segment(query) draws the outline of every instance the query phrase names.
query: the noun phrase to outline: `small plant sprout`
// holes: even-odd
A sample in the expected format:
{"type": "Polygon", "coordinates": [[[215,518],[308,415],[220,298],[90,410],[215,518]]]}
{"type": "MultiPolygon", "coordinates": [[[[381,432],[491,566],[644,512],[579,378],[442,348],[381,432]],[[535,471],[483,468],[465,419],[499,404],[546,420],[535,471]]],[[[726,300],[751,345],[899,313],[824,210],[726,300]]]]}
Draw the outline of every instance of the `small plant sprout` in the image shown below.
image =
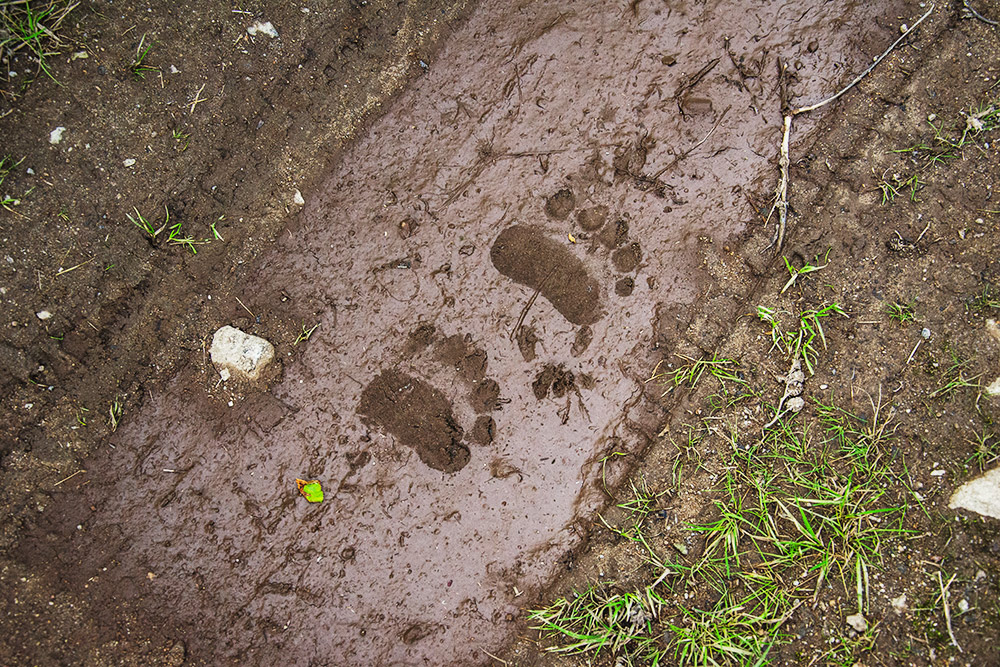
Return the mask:
{"type": "Polygon", "coordinates": [[[897,301],[886,305],[885,313],[892,319],[902,324],[915,321],[913,303],[902,303],[897,301]]]}
{"type": "Polygon", "coordinates": [[[80,407],[77,412],[76,418],[77,422],[80,426],[85,427],[88,425],[87,418],[88,409],[84,407],[80,407]]]}
{"type": "Polygon", "coordinates": [[[116,431],[123,413],[123,404],[120,396],[117,396],[111,403],[109,409],[108,427],[112,432],[116,431]]]}
{"type": "Polygon", "coordinates": [[[770,336],[772,340],[772,349],[779,349],[785,356],[793,358],[800,356],[811,376],[815,374],[815,364],[819,351],[816,346],[817,338],[824,350],[828,348],[822,320],[836,314],[847,317],[847,314],[837,302],[819,308],[802,311],[798,318],[798,327],[793,330],[783,330],[778,316],[780,312],[762,305],[757,306],[757,317],[770,327],[770,336]]]}
{"type": "Polygon", "coordinates": [[[190,141],[190,133],[185,133],[179,129],[174,129],[172,132],[172,137],[179,146],[177,151],[184,152],[189,147],[190,141]]]}
{"type": "Polygon", "coordinates": [[[146,37],[148,36],[144,33],[141,38],[132,61],[129,68],[133,75],[140,79],[144,79],[147,72],[160,71],[158,67],[152,66],[146,63],[146,59],[152,47],[152,43],[146,43],[146,37]]]}
{"type": "MultiPolygon", "coordinates": [[[[194,254],[198,254],[195,245],[207,243],[209,241],[199,241],[189,236],[182,236],[182,222],[178,222],[170,226],[168,235],[167,242],[174,245],[180,245],[190,250],[194,254]]],[[[164,224],[169,224],[169,211],[167,211],[167,219],[164,224]]]]}
{"type": "Polygon", "coordinates": [[[22,163],[25,158],[23,157],[19,161],[14,161],[11,155],[7,154],[0,158],[0,186],[2,186],[6,178],[16,167],[22,163]]]}
{"type": "Polygon", "coordinates": [[[820,270],[824,268],[828,265],[828,259],[832,248],[827,250],[827,252],[823,259],[823,264],[818,264],[818,260],[818,256],[813,260],[816,264],[805,263],[801,268],[796,268],[789,262],[788,258],[783,256],[784,264],[790,275],[789,279],[780,291],[782,295],[795,284],[796,280],[800,277],[820,270]]]}
{"type": "Polygon", "coordinates": [[[218,221],[210,223],[210,229],[212,233],[215,240],[224,241],[223,237],[221,235],[216,228],[216,224],[224,219],[225,216],[220,216],[218,221]]]}
{"type": "Polygon", "coordinates": [[[991,432],[985,430],[981,433],[973,432],[974,437],[967,441],[975,447],[972,455],[966,459],[965,463],[975,462],[979,471],[982,472],[998,460],[1000,460],[1000,440],[991,432]]]}
{"type": "Polygon", "coordinates": [[[920,179],[918,172],[908,176],[903,176],[896,174],[887,179],[884,172],[882,177],[878,184],[878,187],[882,193],[882,205],[894,202],[897,197],[902,196],[908,189],[909,193],[909,199],[913,202],[918,202],[917,193],[926,183],[920,179]]]}
{"type": "Polygon", "coordinates": [[[298,335],[292,345],[297,345],[302,342],[308,341],[313,333],[318,327],[320,323],[318,323],[309,328],[303,323],[301,332],[298,335]]]}
{"type": "Polygon", "coordinates": [[[981,389],[979,381],[982,373],[966,378],[965,373],[971,364],[971,359],[963,359],[955,350],[948,350],[952,360],[952,364],[943,373],[944,384],[930,394],[930,398],[948,397],[960,389],[965,388],[981,389]]]}
{"type": "Polygon", "coordinates": [[[167,219],[161,227],[157,228],[142,215],[136,207],[133,207],[135,217],[127,213],[126,216],[133,224],[145,232],[151,241],[155,241],[161,232],[163,232],[169,220],[169,211],[167,211],[167,219]]]}
{"type": "Polygon", "coordinates": [[[988,309],[995,309],[1000,308],[1000,299],[995,288],[988,284],[983,289],[981,293],[977,294],[970,299],[967,306],[967,311],[978,312],[982,312],[988,309]]]}

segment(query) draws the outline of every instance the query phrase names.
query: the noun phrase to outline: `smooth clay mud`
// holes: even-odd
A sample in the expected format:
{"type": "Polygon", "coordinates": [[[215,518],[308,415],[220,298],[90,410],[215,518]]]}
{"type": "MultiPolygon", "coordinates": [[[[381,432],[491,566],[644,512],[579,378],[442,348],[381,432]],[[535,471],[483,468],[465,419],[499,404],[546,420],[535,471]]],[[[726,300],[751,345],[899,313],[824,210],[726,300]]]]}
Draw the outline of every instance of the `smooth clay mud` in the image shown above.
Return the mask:
{"type": "Polygon", "coordinates": [[[581,539],[580,525],[601,506],[608,462],[642,450],[664,417],[642,397],[657,345],[657,314],[680,311],[699,292],[700,243],[732,243],[748,224],[761,224],[746,195],[768,192],[780,129],[777,95],[760,76],[781,54],[797,73],[793,89],[806,102],[827,96],[866,60],[856,44],[874,25],[874,4],[813,2],[635,3],[634,13],[622,4],[582,1],[571,4],[483,2],[425,73],[355,145],[314,192],[279,243],[258,259],[245,284],[243,303],[253,313],[294,312],[315,332],[293,348],[286,340],[283,378],[264,392],[231,399],[212,369],[182,375],[120,428],[108,450],[87,466],[92,482],[62,497],[49,531],[24,548],[24,559],[48,560],[67,586],[100,599],[140,598],[144,613],[185,640],[189,657],[215,663],[311,665],[477,664],[511,637],[523,608],[581,539]],[[321,480],[325,502],[310,505],[296,490],[295,478],[321,480]]]}

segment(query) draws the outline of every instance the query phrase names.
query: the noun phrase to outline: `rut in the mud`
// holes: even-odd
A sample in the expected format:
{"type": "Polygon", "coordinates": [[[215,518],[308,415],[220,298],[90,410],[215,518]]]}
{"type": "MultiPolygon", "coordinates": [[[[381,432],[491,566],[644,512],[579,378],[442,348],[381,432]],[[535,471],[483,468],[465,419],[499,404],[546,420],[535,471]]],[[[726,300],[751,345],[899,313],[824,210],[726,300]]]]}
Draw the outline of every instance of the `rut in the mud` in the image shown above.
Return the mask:
{"type": "Polygon", "coordinates": [[[581,538],[575,524],[600,506],[604,454],[640,451],[662,416],[640,399],[656,346],[670,343],[653,326],[663,308],[683,309],[699,290],[699,243],[725,241],[753,219],[743,189],[770,167],[780,115],[764,80],[739,74],[725,60],[696,77],[721,51],[723,30],[747,62],[765,61],[775,52],[800,59],[800,93],[830,90],[844,61],[857,62],[849,31],[831,25],[868,26],[874,8],[803,1],[776,7],[763,3],[639,7],[637,16],[602,2],[579,2],[568,13],[541,2],[514,9],[504,2],[483,4],[416,85],[348,153],[282,239],[250,272],[242,301],[253,313],[293,315],[318,329],[304,345],[276,341],[285,364],[283,380],[266,394],[236,400],[233,408],[212,373],[182,375],[116,435],[116,450],[92,466],[94,483],[67,495],[61,521],[24,558],[46,558],[56,543],[65,567],[75,566],[83,583],[95,568],[108,567],[87,594],[140,596],[148,613],[183,634],[193,655],[257,664],[307,664],[318,656],[332,664],[474,664],[507,639],[520,617],[520,605],[559,568],[559,560],[581,538]],[[295,478],[323,480],[327,501],[310,506],[295,492],[295,478]],[[142,503],[108,488],[141,488],[142,503]],[[95,541],[116,536],[94,557],[95,541]]]}

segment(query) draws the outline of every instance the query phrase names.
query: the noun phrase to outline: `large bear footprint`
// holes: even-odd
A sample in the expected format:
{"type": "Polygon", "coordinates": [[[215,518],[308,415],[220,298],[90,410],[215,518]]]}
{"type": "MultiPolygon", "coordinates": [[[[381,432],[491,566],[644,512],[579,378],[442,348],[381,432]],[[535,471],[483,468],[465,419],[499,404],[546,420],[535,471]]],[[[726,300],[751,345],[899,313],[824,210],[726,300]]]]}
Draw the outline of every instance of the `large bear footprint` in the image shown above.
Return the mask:
{"type": "Polygon", "coordinates": [[[367,422],[391,434],[401,443],[413,449],[423,463],[432,468],[447,473],[455,473],[465,467],[472,457],[468,442],[481,445],[489,444],[495,437],[496,425],[491,413],[500,406],[500,387],[496,381],[486,376],[488,362],[486,354],[466,337],[455,335],[440,338],[433,325],[421,325],[412,334],[404,352],[406,358],[419,360],[429,348],[436,361],[452,369],[468,388],[466,402],[477,415],[471,430],[467,434],[455,414],[455,407],[445,394],[427,381],[397,368],[383,369],[363,390],[357,412],[367,422]]]}

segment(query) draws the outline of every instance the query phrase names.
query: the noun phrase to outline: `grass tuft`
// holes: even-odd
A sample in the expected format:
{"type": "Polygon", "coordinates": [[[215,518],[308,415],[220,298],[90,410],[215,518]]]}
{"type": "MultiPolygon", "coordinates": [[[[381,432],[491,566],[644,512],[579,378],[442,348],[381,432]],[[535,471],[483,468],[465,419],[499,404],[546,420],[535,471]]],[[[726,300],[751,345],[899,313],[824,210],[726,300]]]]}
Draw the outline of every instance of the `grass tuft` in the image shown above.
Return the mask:
{"type": "Polygon", "coordinates": [[[24,0],[0,2],[0,57],[9,62],[22,53],[27,53],[37,64],[36,74],[40,71],[58,84],[49,66],[49,59],[59,53],[55,48],[64,43],[58,32],[67,16],[78,6],[78,2],[66,2],[59,0],[24,0]]]}

